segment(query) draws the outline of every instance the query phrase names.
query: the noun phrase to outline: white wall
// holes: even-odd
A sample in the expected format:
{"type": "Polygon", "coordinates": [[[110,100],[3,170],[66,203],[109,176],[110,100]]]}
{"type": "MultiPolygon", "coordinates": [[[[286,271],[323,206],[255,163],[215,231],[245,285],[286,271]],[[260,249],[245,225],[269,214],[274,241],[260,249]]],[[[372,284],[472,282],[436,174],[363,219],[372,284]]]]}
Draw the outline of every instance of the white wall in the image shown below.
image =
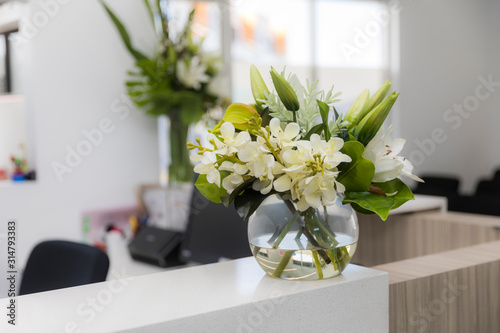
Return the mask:
{"type": "MultiPolygon", "coordinates": [[[[401,95],[400,100],[400,135],[408,139],[405,153],[417,166],[417,173],[446,173],[459,175],[462,180],[462,191],[472,192],[478,179],[492,175],[493,170],[500,165],[499,135],[494,132],[499,123],[500,87],[496,87],[494,92],[487,98],[472,112],[465,111],[465,118],[447,110],[455,105],[473,101],[476,88],[480,83],[478,77],[482,76],[486,79],[492,74],[493,81],[500,82],[500,45],[498,40],[500,4],[493,1],[444,0],[440,1],[421,0],[417,1],[402,1],[400,20],[401,67],[400,78],[401,95]],[[432,133],[436,127],[442,129],[442,135],[438,135],[440,143],[431,143],[432,133]],[[415,141],[426,142],[425,149],[415,141]]],[[[480,88],[480,95],[489,92],[484,88],[480,88]]]]}
{"type": "MultiPolygon", "coordinates": [[[[31,15],[43,19],[41,12],[46,12],[49,21],[34,22],[38,28],[29,30],[29,45],[20,45],[32,57],[26,97],[27,103],[28,131],[34,141],[38,180],[34,182],[0,187],[0,222],[3,227],[10,217],[19,221],[19,258],[22,263],[34,244],[40,240],[49,238],[80,239],[80,213],[84,209],[114,207],[136,203],[133,190],[136,184],[157,182],[158,174],[156,119],[145,116],[133,108],[126,118],[123,112],[125,103],[120,100],[124,92],[125,70],[132,68],[132,61],[123,47],[118,35],[100,4],[97,0],[43,1],[53,6],[44,10],[39,6],[41,2],[33,1],[31,15]],[[76,149],[78,143],[86,138],[81,131],[95,129],[105,117],[112,123],[113,129],[71,173],[64,174],[61,183],[53,170],[52,164],[55,160],[63,164],[67,154],[66,146],[76,149]]],[[[133,38],[143,46],[152,46],[152,29],[144,10],[142,1],[126,0],[107,0],[133,31],[133,38]]]]}

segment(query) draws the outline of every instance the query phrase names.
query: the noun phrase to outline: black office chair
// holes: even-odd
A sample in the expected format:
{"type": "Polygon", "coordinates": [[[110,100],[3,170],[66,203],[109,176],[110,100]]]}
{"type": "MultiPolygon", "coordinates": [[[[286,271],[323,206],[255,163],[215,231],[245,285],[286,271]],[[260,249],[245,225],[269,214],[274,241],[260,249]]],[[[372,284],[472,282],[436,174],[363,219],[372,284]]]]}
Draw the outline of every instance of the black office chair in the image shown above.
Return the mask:
{"type": "Polygon", "coordinates": [[[20,291],[20,295],[24,295],[39,292],[82,285],[92,283],[101,282],[105,280],[109,267],[109,259],[106,253],[101,250],[91,246],[79,243],[64,241],[46,241],[37,245],[31,253],[27,263],[21,283],[20,291]]]}
{"type": "Polygon", "coordinates": [[[497,181],[487,180],[484,179],[479,181],[477,185],[475,194],[478,195],[500,195],[500,181],[499,183],[495,182],[497,181]]]}
{"type": "Polygon", "coordinates": [[[442,196],[450,196],[458,194],[459,185],[460,183],[458,178],[453,176],[426,175],[421,177],[426,183],[418,183],[417,187],[414,191],[414,193],[421,194],[433,195],[442,196]]]}

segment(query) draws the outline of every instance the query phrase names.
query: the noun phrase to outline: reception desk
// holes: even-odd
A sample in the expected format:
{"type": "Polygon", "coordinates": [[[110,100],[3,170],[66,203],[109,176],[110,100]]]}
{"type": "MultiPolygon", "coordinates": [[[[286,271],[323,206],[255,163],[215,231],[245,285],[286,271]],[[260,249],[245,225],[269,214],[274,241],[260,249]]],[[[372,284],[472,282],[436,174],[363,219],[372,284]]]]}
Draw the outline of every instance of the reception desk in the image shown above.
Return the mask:
{"type": "MultiPolygon", "coordinates": [[[[350,264],[341,276],[323,281],[287,281],[271,278],[264,273],[252,257],[231,261],[129,278],[123,278],[95,284],[17,297],[16,302],[16,326],[9,325],[5,314],[0,315],[0,332],[49,332],[53,333],[100,332],[249,332],[388,332],[389,326],[388,308],[389,286],[387,273],[350,264]]],[[[0,299],[0,308],[6,313],[9,299],[0,299]]]]}

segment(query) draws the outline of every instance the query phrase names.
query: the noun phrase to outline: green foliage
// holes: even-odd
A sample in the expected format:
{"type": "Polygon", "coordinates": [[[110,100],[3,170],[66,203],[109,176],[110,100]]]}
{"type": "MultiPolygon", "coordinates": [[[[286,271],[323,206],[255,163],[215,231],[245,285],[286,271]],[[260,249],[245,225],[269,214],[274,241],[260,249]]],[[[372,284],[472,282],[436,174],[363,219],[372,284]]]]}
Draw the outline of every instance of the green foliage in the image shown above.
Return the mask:
{"type": "Polygon", "coordinates": [[[104,2],[102,2],[103,5],[106,11],[110,17],[112,21],[116,27],[122,39],[125,46],[131,54],[137,60],[145,59],[146,57],[147,56],[133,47],[131,40],[126,28],[125,27],[118,18],[104,2]]]}
{"type": "Polygon", "coordinates": [[[261,115],[263,110],[262,104],[262,100],[265,99],[265,93],[269,93],[267,86],[257,68],[253,64],[250,68],[251,87],[254,98],[256,103],[257,109],[261,115]]]}
{"type": "Polygon", "coordinates": [[[344,204],[349,203],[357,211],[364,214],[377,214],[381,219],[385,221],[389,214],[390,210],[397,208],[407,201],[414,199],[413,193],[404,182],[397,178],[396,179],[382,183],[373,183],[373,185],[381,189],[384,193],[392,195],[384,196],[367,191],[359,192],[346,192],[343,202],[344,204]]]}
{"type": "Polygon", "coordinates": [[[348,163],[342,163],[337,167],[340,172],[337,180],[346,187],[346,193],[351,192],[357,192],[368,191],[375,172],[375,167],[371,161],[363,157],[364,147],[360,142],[354,141],[349,141],[344,144],[341,152],[350,156],[352,161],[348,163]]]}
{"type": "Polygon", "coordinates": [[[356,131],[358,140],[366,146],[373,138],[380,129],[391,110],[399,95],[394,92],[393,91],[386,99],[367,114],[356,127],[356,131]]]}
{"type": "Polygon", "coordinates": [[[325,125],[323,122],[312,127],[309,131],[302,139],[305,140],[309,140],[312,134],[316,134],[320,135],[323,131],[325,127],[325,125]]]}
{"type": "Polygon", "coordinates": [[[294,112],[298,111],[300,108],[300,106],[297,95],[295,91],[292,87],[289,82],[287,82],[285,78],[278,73],[275,69],[271,67],[271,71],[270,71],[273,83],[277,93],[281,101],[287,110],[294,112]]]}
{"type": "Polygon", "coordinates": [[[227,109],[223,117],[223,121],[232,123],[236,129],[244,131],[250,128],[250,121],[256,117],[260,117],[259,116],[258,112],[252,107],[248,105],[240,103],[232,103],[227,109]]]}
{"type": "Polygon", "coordinates": [[[368,110],[369,94],[369,90],[365,89],[355,100],[346,113],[344,117],[344,120],[350,123],[349,127],[353,127],[358,124],[358,123],[364,116],[368,110]]]}
{"type": "Polygon", "coordinates": [[[219,188],[217,185],[208,182],[206,174],[200,174],[195,184],[196,187],[204,197],[215,203],[221,203],[221,197],[225,195],[228,192],[222,187],[219,188]]]}
{"type": "Polygon", "coordinates": [[[250,187],[255,180],[256,179],[252,177],[252,178],[247,179],[232,191],[231,194],[227,194],[221,197],[221,200],[223,204],[227,207],[240,195],[249,187],[250,187]]]}
{"type": "Polygon", "coordinates": [[[238,196],[234,199],[234,205],[237,212],[244,221],[248,220],[249,218],[266,198],[272,195],[276,194],[276,192],[272,191],[265,195],[261,194],[259,191],[255,191],[250,188],[248,188],[238,196]]]}
{"type": "MultiPolygon", "coordinates": [[[[382,102],[389,91],[393,83],[388,80],[386,80],[382,86],[369,100],[367,104],[366,109],[368,111],[372,110],[373,108],[377,106],[382,102]]],[[[364,116],[363,114],[361,118],[364,116]]]]}
{"type": "MultiPolygon", "coordinates": [[[[129,78],[126,83],[127,93],[136,106],[142,109],[151,116],[168,115],[174,110],[181,110],[181,116],[182,124],[187,126],[200,120],[203,114],[217,104],[222,102],[220,97],[213,94],[208,88],[208,83],[202,83],[199,89],[188,86],[179,81],[177,64],[181,61],[189,65],[194,56],[200,56],[202,41],[196,43],[191,36],[192,23],[194,15],[194,10],[190,13],[188,21],[179,38],[174,41],[169,36],[167,15],[161,7],[161,0],[156,1],[156,8],[152,8],[149,0],[144,0],[144,4],[157,33],[157,52],[151,52],[152,55],[146,55],[135,47],[124,24],[104,2],[102,3],[106,11],[117,30],[126,48],[136,61],[134,70],[129,72],[129,78]]],[[[206,66],[206,73],[212,80],[218,73],[217,66],[207,61],[206,66]]]]}
{"type": "MultiPolygon", "coordinates": [[[[296,93],[299,101],[300,107],[296,114],[295,120],[293,113],[287,110],[276,93],[264,92],[265,99],[259,100],[263,103],[262,106],[269,109],[269,112],[272,117],[277,118],[286,123],[292,122],[297,122],[303,131],[303,133],[309,132],[317,123],[320,116],[320,111],[317,102],[318,99],[329,105],[339,101],[338,97],[342,94],[340,92],[333,94],[333,86],[325,95],[325,92],[317,89],[318,81],[311,83],[308,80],[305,87],[301,84],[296,75],[291,75],[286,79],[296,93]]],[[[285,77],[285,73],[284,69],[280,76],[285,77]]]]}
{"type": "Polygon", "coordinates": [[[317,104],[318,104],[321,116],[322,121],[324,125],[323,129],[324,131],[324,137],[326,141],[329,141],[331,136],[330,131],[328,127],[329,113],[329,106],[325,103],[319,100],[317,100],[317,104]]]}

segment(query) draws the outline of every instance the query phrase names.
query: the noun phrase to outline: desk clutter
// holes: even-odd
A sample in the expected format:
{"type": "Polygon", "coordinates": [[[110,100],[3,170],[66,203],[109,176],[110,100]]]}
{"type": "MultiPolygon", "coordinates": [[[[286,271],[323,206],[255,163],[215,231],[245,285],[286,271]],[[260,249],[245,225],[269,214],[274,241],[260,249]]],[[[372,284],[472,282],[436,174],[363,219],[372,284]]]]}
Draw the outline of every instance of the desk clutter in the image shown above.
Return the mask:
{"type": "Polygon", "coordinates": [[[222,205],[216,204],[203,197],[192,184],[188,198],[185,203],[185,217],[181,216],[174,217],[168,212],[179,208],[179,205],[172,205],[167,196],[157,195],[162,189],[158,186],[140,187],[139,193],[147,193],[146,189],[154,189],[156,193],[153,206],[151,206],[152,195],[146,201],[139,195],[139,205],[112,209],[87,211],[83,213],[82,222],[83,242],[100,248],[114,254],[118,251],[128,251],[131,257],[135,260],[163,267],[170,267],[182,265],[186,263],[196,263],[205,264],[251,256],[247,234],[247,223],[241,219],[232,206],[227,208],[222,205]],[[169,221],[173,218],[184,219],[179,221],[169,221]],[[162,208],[159,200],[164,199],[162,208]],[[185,228],[179,229],[182,224],[185,228]]]}

